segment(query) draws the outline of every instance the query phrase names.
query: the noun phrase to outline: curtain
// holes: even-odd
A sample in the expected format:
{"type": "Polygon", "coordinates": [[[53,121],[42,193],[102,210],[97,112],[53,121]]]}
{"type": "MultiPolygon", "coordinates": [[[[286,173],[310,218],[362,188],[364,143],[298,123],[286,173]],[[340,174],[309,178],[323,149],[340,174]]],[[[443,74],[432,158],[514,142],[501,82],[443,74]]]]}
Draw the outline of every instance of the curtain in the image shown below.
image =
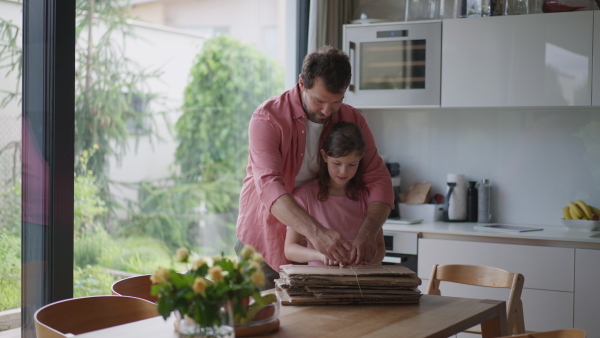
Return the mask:
{"type": "Polygon", "coordinates": [[[309,53],[325,45],[329,45],[343,50],[342,42],[343,36],[343,25],[351,22],[354,6],[354,1],[340,0],[311,0],[310,6],[307,49],[309,53]]]}

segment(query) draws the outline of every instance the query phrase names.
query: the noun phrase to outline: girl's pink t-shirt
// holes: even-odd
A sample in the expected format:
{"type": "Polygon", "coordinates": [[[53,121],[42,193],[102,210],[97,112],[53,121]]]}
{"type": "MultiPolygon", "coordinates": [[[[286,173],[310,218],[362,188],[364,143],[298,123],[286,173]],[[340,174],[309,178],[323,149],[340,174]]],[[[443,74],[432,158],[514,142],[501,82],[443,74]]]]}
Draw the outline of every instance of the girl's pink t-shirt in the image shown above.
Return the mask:
{"type": "MultiPolygon", "coordinates": [[[[293,195],[297,202],[302,207],[314,218],[322,225],[326,228],[338,231],[345,239],[351,242],[353,241],[366,215],[367,207],[368,203],[366,190],[358,201],[354,201],[345,196],[329,196],[327,200],[322,202],[317,199],[318,189],[318,184],[315,179],[309,183],[294,190],[293,195]]],[[[309,262],[309,265],[324,265],[321,261],[309,262]]],[[[312,244],[308,241],[307,248],[314,248],[312,244]]]]}

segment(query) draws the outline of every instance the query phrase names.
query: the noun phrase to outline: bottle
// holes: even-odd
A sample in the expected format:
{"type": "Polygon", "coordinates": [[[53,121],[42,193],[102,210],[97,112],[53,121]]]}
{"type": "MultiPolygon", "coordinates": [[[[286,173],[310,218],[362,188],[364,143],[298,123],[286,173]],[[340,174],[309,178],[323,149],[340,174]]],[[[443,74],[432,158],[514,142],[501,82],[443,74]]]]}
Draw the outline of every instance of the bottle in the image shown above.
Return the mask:
{"type": "Polygon", "coordinates": [[[458,11],[458,15],[456,15],[460,18],[466,18],[467,16],[467,0],[460,0],[458,11]]]}
{"type": "Polygon", "coordinates": [[[492,218],[491,211],[491,184],[488,179],[482,179],[481,183],[478,188],[478,204],[477,223],[490,223],[492,218]]]}
{"type": "Polygon", "coordinates": [[[475,181],[469,181],[469,186],[467,189],[467,222],[477,222],[478,218],[477,216],[478,214],[478,191],[476,186],[477,182],[475,181]]]}

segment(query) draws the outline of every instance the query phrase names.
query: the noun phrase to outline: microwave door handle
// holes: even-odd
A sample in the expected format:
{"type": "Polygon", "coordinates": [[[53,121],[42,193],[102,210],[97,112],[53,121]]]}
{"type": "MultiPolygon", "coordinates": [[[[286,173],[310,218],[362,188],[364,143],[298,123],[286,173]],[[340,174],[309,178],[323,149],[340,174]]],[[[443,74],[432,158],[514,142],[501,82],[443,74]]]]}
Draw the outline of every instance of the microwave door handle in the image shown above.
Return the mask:
{"type": "Polygon", "coordinates": [[[349,56],[352,72],[355,73],[351,76],[351,80],[349,86],[349,91],[354,92],[355,90],[355,74],[356,74],[355,70],[357,69],[355,64],[356,56],[356,45],[355,43],[350,41],[349,44],[349,56]]]}

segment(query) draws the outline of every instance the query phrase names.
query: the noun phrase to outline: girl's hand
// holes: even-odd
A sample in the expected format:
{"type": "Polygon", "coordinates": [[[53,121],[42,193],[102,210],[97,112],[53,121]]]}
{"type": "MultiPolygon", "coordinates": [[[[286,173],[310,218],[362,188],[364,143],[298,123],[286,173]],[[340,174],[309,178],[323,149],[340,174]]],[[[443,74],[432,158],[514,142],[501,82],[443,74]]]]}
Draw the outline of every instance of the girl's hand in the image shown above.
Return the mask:
{"type": "Polygon", "coordinates": [[[321,255],[321,261],[322,261],[324,265],[332,266],[337,265],[339,265],[339,262],[328,258],[328,257],[322,254],[321,255]]]}

